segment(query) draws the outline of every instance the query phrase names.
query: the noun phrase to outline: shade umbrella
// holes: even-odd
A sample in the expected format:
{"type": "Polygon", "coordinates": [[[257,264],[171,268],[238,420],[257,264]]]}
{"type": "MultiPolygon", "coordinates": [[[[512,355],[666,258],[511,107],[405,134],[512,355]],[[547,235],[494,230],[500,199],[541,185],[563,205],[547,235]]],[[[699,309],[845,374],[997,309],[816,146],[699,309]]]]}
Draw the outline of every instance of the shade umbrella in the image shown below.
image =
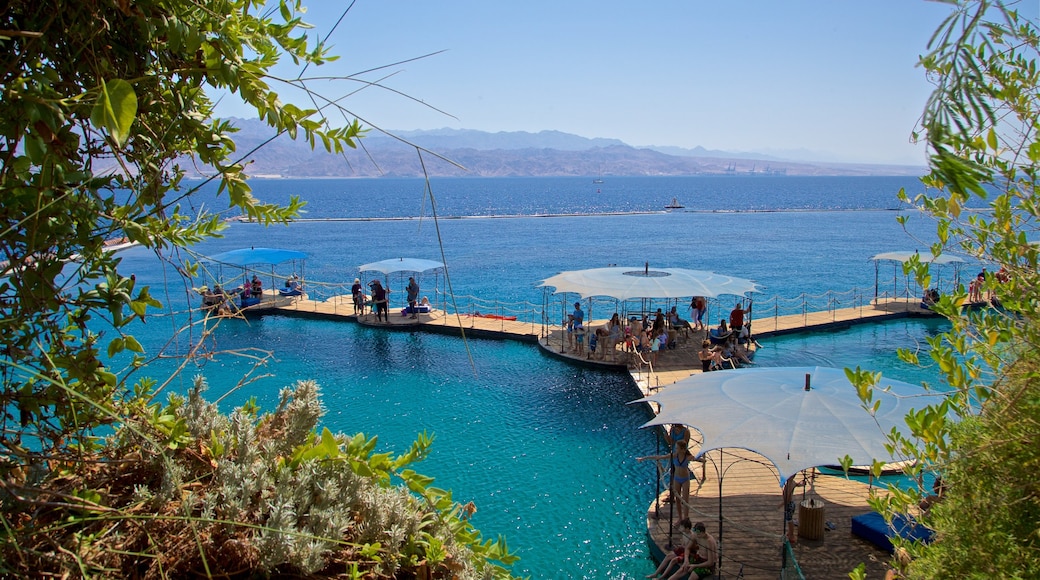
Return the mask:
{"type": "Polygon", "coordinates": [[[251,247],[224,252],[210,257],[210,261],[242,267],[258,265],[275,265],[292,260],[304,260],[308,255],[303,252],[285,249],[269,248],[259,248],[251,247]]]}
{"type": "Polygon", "coordinates": [[[386,275],[398,272],[424,272],[435,269],[445,267],[442,262],[425,259],[415,258],[402,258],[388,259],[359,266],[359,271],[377,271],[386,275]]]}
{"type": "Polygon", "coordinates": [[[652,268],[645,267],[610,267],[563,272],[542,281],[538,287],[555,287],[555,293],[568,292],[577,294],[582,298],[602,296],[623,300],[642,298],[681,298],[695,296],[716,297],[725,294],[741,296],[757,291],[757,286],[753,281],[705,271],[676,268],[652,268]]]}
{"type": "Polygon", "coordinates": [[[869,464],[875,459],[886,463],[897,460],[886,450],[887,434],[894,428],[905,434],[909,434],[904,418],[910,409],[940,402],[945,394],[926,390],[922,386],[882,378],[875,389],[874,399],[879,408],[872,414],[863,409],[856,390],[843,369],[823,367],[777,367],[773,368],[747,368],[696,374],[637,401],[659,403],[661,412],[643,427],[680,423],[696,429],[703,437],[701,452],[727,447],[744,448],[766,457],[780,472],[781,484],[789,477],[807,468],[836,464],[847,454],[855,464],[869,464]]]}

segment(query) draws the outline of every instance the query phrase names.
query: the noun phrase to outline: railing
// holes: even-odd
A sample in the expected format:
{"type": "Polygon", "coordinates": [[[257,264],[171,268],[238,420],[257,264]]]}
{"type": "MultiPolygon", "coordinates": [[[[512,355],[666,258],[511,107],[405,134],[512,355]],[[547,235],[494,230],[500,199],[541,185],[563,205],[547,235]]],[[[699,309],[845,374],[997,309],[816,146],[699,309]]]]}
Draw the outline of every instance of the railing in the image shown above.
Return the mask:
{"type": "MultiPolygon", "coordinates": [[[[886,292],[875,296],[875,288],[855,288],[847,291],[829,291],[819,294],[804,294],[791,298],[773,296],[768,298],[754,297],[750,303],[752,309],[746,318],[753,323],[771,319],[776,322],[781,316],[799,316],[806,324],[810,315],[819,320],[820,313],[829,313],[833,316],[840,310],[844,311],[843,319],[848,320],[848,311],[859,311],[863,319],[880,304],[902,301],[914,305],[921,300],[908,291],[896,297],[886,292]]],[[[467,295],[451,297],[436,289],[430,298],[431,306],[446,313],[449,318],[458,315],[463,321],[470,320],[469,327],[482,315],[492,315],[505,323],[507,318],[512,317],[518,322],[541,326],[540,336],[545,337],[550,331],[566,326],[566,315],[573,310],[574,299],[548,294],[542,304],[526,302],[510,302],[467,295]]],[[[674,305],[681,318],[689,315],[688,301],[682,300],[641,300],[621,301],[603,298],[589,298],[580,301],[586,312],[586,324],[594,318],[598,323],[617,313],[624,319],[631,317],[652,316],[658,308],[667,313],[674,305]]],[[[304,289],[309,301],[331,305],[335,314],[350,315],[354,311],[349,284],[331,284],[307,281],[304,289]]],[[[721,320],[729,320],[729,297],[709,299],[703,320],[707,326],[713,327],[721,320]]],[[[310,302],[294,301],[289,308],[307,309],[310,302]]],[[[405,307],[405,303],[395,304],[395,296],[391,294],[391,311],[405,307]]]]}

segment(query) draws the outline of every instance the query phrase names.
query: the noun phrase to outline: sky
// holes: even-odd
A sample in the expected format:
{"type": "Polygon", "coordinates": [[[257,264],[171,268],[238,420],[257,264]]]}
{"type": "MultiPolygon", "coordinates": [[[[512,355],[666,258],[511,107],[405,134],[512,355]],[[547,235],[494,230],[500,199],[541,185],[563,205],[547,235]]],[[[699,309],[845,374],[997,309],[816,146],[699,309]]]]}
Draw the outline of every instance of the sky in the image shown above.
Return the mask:
{"type": "MultiPolygon", "coordinates": [[[[354,81],[312,82],[309,86],[332,99],[348,95],[341,104],[364,125],[390,131],[447,128],[489,131],[559,131],[591,138],[616,138],[632,146],[670,146],[771,154],[790,159],[913,165],[925,165],[925,147],[910,140],[932,87],[917,64],[936,28],[953,11],[949,4],[923,0],[659,0],[643,3],[608,0],[426,0],[357,0],[328,40],[339,61],[306,70],[305,77],[355,77],[354,81]],[[359,79],[386,87],[365,86],[359,79]]],[[[325,37],[348,5],[347,0],[304,0],[314,36],[325,37]]],[[[249,116],[248,111],[225,97],[216,111],[223,116],[249,116]]],[[[288,101],[311,107],[276,82],[272,87],[288,101]]],[[[1020,8],[1036,11],[1037,0],[1026,0],[1020,8]]],[[[286,67],[278,73],[293,78],[300,71],[286,67]]]]}

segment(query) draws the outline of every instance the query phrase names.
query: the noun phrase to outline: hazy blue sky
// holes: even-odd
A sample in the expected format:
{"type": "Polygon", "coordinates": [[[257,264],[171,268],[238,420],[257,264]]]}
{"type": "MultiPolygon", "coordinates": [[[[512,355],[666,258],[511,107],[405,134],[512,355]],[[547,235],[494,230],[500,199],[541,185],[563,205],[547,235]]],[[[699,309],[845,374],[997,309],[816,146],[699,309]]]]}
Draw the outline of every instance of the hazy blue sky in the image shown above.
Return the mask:
{"type": "MultiPolygon", "coordinates": [[[[305,76],[346,76],[442,50],[441,54],[361,76],[369,82],[396,72],[382,84],[456,117],[448,116],[386,90],[369,86],[341,103],[369,124],[392,130],[458,128],[495,132],[556,130],[588,137],[617,138],[633,146],[662,145],[770,153],[872,163],[925,164],[924,148],[909,141],[931,88],[917,62],[938,25],[952,10],[948,4],[922,0],[659,0],[647,2],[572,0],[510,2],[499,0],[358,0],[331,37],[332,50],[342,58],[334,64],[309,69],[305,76]]],[[[305,0],[310,6],[305,20],[315,25],[314,34],[325,36],[349,2],[341,0],[305,0]]],[[[312,86],[329,97],[339,97],[363,86],[357,82],[312,86]]],[[[245,114],[224,102],[220,114],[245,114]]],[[[1037,0],[1027,0],[1019,8],[1036,12],[1037,0]]]]}

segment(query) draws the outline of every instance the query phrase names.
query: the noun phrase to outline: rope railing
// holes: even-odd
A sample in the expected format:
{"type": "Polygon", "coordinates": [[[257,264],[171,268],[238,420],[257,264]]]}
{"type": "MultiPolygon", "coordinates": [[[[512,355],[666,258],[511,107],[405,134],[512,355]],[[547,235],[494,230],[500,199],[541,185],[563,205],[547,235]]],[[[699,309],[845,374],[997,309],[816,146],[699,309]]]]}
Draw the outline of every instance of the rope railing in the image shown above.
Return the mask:
{"type": "MultiPolygon", "coordinates": [[[[771,319],[775,324],[780,317],[797,316],[806,324],[812,315],[818,320],[821,313],[827,313],[835,320],[838,310],[857,310],[860,318],[866,318],[873,309],[894,301],[916,302],[921,299],[908,291],[894,294],[888,291],[875,295],[875,288],[854,288],[846,291],[829,291],[818,294],[804,293],[794,297],[773,296],[766,298],[756,297],[750,302],[752,310],[748,317],[753,327],[759,321],[759,331],[770,327],[760,322],[771,319]]],[[[540,304],[521,301],[505,301],[469,295],[456,296],[453,300],[439,289],[434,289],[430,302],[432,307],[440,310],[450,317],[458,316],[463,319],[492,318],[541,326],[539,334],[543,337],[563,327],[573,301],[554,297],[540,304]]],[[[603,298],[582,300],[587,310],[586,326],[608,320],[616,312],[625,318],[650,316],[659,308],[667,312],[673,305],[684,319],[689,316],[689,306],[685,300],[630,301],[626,302],[603,298]]],[[[318,309],[314,303],[332,304],[335,314],[351,315],[354,311],[349,283],[324,283],[307,280],[303,286],[307,301],[295,301],[288,307],[304,310],[308,308],[318,309]]],[[[721,320],[728,320],[730,308],[724,302],[726,298],[714,298],[707,301],[708,308],[704,318],[705,325],[712,328],[721,320]]],[[[401,296],[390,295],[391,311],[406,306],[401,296]]]]}

